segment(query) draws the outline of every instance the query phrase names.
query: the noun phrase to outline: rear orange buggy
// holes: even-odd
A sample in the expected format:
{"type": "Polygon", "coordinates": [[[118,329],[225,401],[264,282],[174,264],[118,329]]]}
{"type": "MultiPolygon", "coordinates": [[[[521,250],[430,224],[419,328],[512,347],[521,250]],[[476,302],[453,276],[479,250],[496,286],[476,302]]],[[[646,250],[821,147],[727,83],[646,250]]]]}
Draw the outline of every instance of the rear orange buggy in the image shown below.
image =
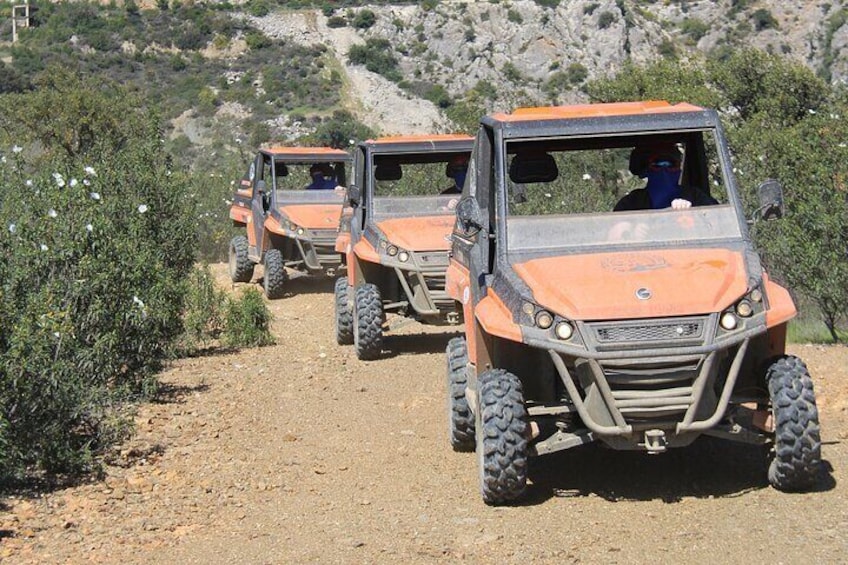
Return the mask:
{"type": "Polygon", "coordinates": [[[258,151],[247,172],[237,187],[230,210],[230,217],[236,226],[244,226],[247,234],[234,237],[229,245],[229,273],[233,282],[249,282],[252,278],[255,264],[262,263],[264,267],[263,287],[268,299],[282,298],[288,276],[286,268],[296,269],[306,273],[333,276],[342,264],[341,255],[334,250],[344,195],[347,171],[351,158],[347,152],[338,149],[314,147],[276,147],[258,151]],[[326,180],[324,184],[338,189],[306,189],[311,180],[308,170],[313,167],[322,171],[326,180]]]}
{"type": "Polygon", "coordinates": [[[430,324],[459,323],[462,315],[444,289],[445,271],[448,265],[449,236],[455,220],[454,210],[459,194],[441,194],[449,188],[447,176],[452,170],[450,164],[459,157],[466,162],[474,139],[461,135],[432,135],[428,136],[386,137],[360,143],[355,150],[355,177],[348,193],[349,204],[335,248],[346,252],[347,276],[336,281],[336,337],[339,344],[354,344],[359,359],[376,359],[382,351],[386,311],[430,324]]]}
{"type": "MultiPolygon", "coordinates": [[[[477,450],[481,495],[488,504],[508,503],[525,495],[529,458],[599,441],[611,448],[658,453],[687,445],[703,434],[771,448],[768,481],[781,490],[802,490],[815,484],[821,461],[819,422],[812,380],[802,360],[784,353],[787,322],[797,313],[788,291],[768,278],[751,238],[717,112],[686,104],[646,102],[522,109],[483,118],[471,159],[471,175],[458,206],[446,289],[464,310],[465,337],[452,340],[448,347],[449,434],[455,450],[477,450]],[[709,205],[613,212],[619,197],[643,184],[628,173],[641,176],[647,166],[638,159],[657,147],[673,148],[682,156],[678,172],[681,195],[701,191],[709,205]]],[[[783,214],[782,188],[773,180],[760,185],[759,219],[776,219],[783,214]]]]}

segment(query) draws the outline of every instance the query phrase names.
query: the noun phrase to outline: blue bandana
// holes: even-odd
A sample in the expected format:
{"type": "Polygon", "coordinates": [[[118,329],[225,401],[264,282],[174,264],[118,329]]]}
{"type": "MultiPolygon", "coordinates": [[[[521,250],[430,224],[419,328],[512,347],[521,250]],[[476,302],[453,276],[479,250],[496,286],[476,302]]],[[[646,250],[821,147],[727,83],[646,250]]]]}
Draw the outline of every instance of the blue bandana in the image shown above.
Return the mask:
{"type": "Polygon", "coordinates": [[[680,188],[678,184],[678,180],[680,174],[679,170],[657,170],[659,171],[648,170],[647,175],[648,182],[646,188],[648,192],[652,208],[657,209],[670,208],[672,200],[680,197],[680,188]]]}

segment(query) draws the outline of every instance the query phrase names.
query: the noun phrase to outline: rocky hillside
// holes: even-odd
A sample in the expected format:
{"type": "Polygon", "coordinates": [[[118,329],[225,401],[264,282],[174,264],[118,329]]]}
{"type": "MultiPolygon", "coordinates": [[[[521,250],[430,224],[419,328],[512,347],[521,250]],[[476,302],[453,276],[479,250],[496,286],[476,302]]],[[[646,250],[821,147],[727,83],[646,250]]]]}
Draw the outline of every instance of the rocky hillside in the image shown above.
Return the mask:
{"type": "Polygon", "coordinates": [[[640,63],[666,56],[710,53],[749,45],[787,56],[805,64],[833,82],[844,82],[848,75],[846,11],[840,2],[718,0],[686,2],[658,2],[627,0],[544,2],[533,0],[474,2],[446,0],[412,5],[374,6],[338,11],[328,16],[320,11],[277,11],[261,18],[253,18],[251,22],[270,36],[306,44],[322,43],[331,47],[348,73],[349,104],[364,122],[386,133],[448,128],[434,105],[415,98],[414,94],[440,85],[453,100],[473,93],[490,108],[509,108],[518,104],[577,101],[583,98],[579,88],[585,80],[613,73],[628,60],[640,63]],[[347,59],[350,46],[372,43],[394,57],[404,90],[360,65],[349,65],[347,59]],[[356,17],[370,11],[375,18],[356,17]]]}

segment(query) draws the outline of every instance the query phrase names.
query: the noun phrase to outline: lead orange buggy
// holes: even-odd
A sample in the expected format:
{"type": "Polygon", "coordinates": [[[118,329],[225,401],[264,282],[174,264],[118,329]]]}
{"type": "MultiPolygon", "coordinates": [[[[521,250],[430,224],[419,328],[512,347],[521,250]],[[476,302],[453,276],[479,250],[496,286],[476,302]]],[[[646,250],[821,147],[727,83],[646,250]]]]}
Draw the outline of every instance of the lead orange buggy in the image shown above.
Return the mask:
{"type": "Polygon", "coordinates": [[[355,151],[355,177],[348,192],[349,207],[344,215],[336,249],[346,253],[347,276],[337,279],[335,291],[336,337],[339,344],[353,344],[359,359],[375,359],[381,354],[387,312],[429,324],[455,324],[461,322],[461,313],[445,291],[445,271],[448,265],[449,239],[454,222],[454,210],[459,194],[442,194],[457,187],[451,185],[452,164],[459,160],[465,163],[473,142],[470,136],[448,134],[380,138],[359,143],[355,151]]]}
{"type": "MultiPolygon", "coordinates": [[[[464,309],[465,337],[452,340],[447,349],[449,436],[455,450],[477,450],[481,495],[488,504],[504,504],[525,494],[529,458],[596,442],[612,448],[658,453],[688,445],[703,434],[769,448],[768,482],[780,490],[802,490],[815,484],[821,457],[819,422],[812,380],[803,361],[785,353],[786,326],[797,312],[789,293],[767,275],[751,238],[721,125],[716,112],[691,105],[648,102],[522,109],[483,118],[471,159],[471,175],[458,206],[446,291],[464,309]],[[710,205],[612,212],[621,196],[640,187],[646,164],[639,160],[653,147],[673,148],[683,161],[656,165],[676,170],[682,186],[706,195],[710,205]]],[[[759,185],[760,208],[746,211],[760,220],[780,218],[783,212],[782,188],[773,180],[759,185]]]]}
{"type": "Polygon", "coordinates": [[[307,273],[334,276],[342,264],[342,257],[335,250],[347,172],[351,159],[348,153],[339,149],[316,147],[275,147],[258,151],[248,170],[237,187],[230,210],[230,217],[236,226],[243,226],[247,234],[234,237],[229,245],[229,273],[233,282],[250,282],[256,263],[264,266],[263,289],[269,300],[283,296],[288,278],[287,268],[307,273]],[[316,181],[312,175],[318,172],[322,177],[316,181]]]}

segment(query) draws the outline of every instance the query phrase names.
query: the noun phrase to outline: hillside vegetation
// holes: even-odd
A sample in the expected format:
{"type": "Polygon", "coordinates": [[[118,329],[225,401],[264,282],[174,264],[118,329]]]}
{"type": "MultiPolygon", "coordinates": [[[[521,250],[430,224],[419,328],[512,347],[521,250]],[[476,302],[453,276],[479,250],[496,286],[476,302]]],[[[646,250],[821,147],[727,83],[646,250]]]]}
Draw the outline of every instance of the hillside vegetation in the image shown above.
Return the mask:
{"type": "MultiPolygon", "coordinates": [[[[153,393],[160,364],[185,350],[183,342],[254,333],[226,331],[226,324],[268,324],[256,296],[228,308],[193,264],[222,257],[232,230],[226,215],[232,180],[241,176],[254,149],[263,143],[348,145],[404,124],[428,130],[474,130],[482,113],[528,104],[647,99],[687,100],[722,111],[747,209],[756,210],[755,186],[765,178],[778,178],[786,188],[787,219],[752,227],[773,277],[785,282],[824,323],[829,340],[844,339],[848,299],[848,135],[843,44],[846,39],[845,12],[839,3],[769,2],[530,1],[383,3],[275,2],[252,0],[243,5],[166,2],[143,8],[131,1],[119,6],[80,2],[39,4],[32,23],[15,45],[0,43],[0,314],[0,479],[94,469],[101,451],[128,430],[124,401],[153,393]],[[759,45],[761,49],[740,49],[742,42],[759,45]]],[[[10,4],[0,4],[1,32],[7,37],[10,4]]],[[[252,344],[267,340],[260,330],[252,344]]]]}

